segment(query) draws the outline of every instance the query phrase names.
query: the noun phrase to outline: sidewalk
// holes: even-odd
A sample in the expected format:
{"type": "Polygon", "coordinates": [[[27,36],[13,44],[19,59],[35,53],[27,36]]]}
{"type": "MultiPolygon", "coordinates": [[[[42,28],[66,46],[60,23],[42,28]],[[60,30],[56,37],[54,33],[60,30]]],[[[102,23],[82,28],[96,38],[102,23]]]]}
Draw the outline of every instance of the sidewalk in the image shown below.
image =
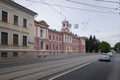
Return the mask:
{"type": "Polygon", "coordinates": [[[55,58],[59,57],[57,58],[65,56],[64,57],[70,56],[74,56],[77,55],[75,56],[79,55],[82,56],[87,55],[91,55],[93,53],[72,53],[70,54],[60,54],[48,55],[44,57],[43,55],[43,57],[31,58],[16,58],[18,57],[14,58],[6,58],[0,59],[0,63],[9,62],[21,61],[32,60],[40,60],[46,58],[52,58],[57,57],[55,58]]]}
{"type": "Polygon", "coordinates": [[[3,58],[5,59],[0,59],[0,63],[9,62],[21,61],[32,60],[43,59],[41,58],[13,58],[7,59],[9,58],[3,58]]]}

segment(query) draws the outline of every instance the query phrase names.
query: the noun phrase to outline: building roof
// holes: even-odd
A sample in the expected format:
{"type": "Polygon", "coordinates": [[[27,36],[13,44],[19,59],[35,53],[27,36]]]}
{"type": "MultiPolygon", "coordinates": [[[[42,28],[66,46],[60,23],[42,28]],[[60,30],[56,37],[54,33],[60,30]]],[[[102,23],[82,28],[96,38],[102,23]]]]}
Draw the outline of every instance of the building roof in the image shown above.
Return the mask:
{"type": "Polygon", "coordinates": [[[57,29],[49,29],[49,31],[54,32],[61,34],[63,32],[59,31],[55,30],[57,29]]]}
{"type": "Polygon", "coordinates": [[[35,25],[39,25],[40,27],[44,27],[48,28],[49,26],[44,20],[38,21],[34,20],[36,21],[34,21],[35,25]]]}
{"type": "Polygon", "coordinates": [[[49,25],[43,20],[42,20],[38,23],[44,26],[49,27],[49,25]]]}
{"type": "Polygon", "coordinates": [[[19,4],[11,0],[0,0],[1,1],[13,6],[16,8],[20,8],[19,9],[24,11],[32,15],[37,15],[37,13],[23,6],[22,6],[19,4]]]}

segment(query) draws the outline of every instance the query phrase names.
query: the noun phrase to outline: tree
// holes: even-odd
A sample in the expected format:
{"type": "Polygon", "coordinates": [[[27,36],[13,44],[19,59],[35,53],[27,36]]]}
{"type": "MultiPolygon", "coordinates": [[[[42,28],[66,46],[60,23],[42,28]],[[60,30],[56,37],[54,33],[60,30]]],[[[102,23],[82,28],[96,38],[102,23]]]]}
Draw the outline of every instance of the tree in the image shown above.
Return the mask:
{"type": "Polygon", "coordinates": [[[89,52],[89,41],[86,37],[86,52],[89,52]]]}
{"type": "Polygon", "coordinates": [[[93,40],[92,35],[90,35],[89,42],[89,52],[92,52],[93,50],[93,40]]]}
{"type": "Polygon", "coordinates": [[[114,49],[116,50],[114,51],[120,51],[120,42],[117,42],[115,45],[114,49]]]}
{"type": "Polygon", "coordinates": [[[105,41],[101,41],[103,42],[99,43],[98,47],[99,49],[102,53],[106,53],[110,51],[111,49],[111,47],[109,43],[105,41]]]}
{"type": "Polygon", "coordinates": [[[98,42],[95,36],[93,38],[92,35],[90,35],[89,39],[86,39],[86,52],[90,52],[90,53],[94,52],[98,52],[98,42]]]}
{"type": "Polygon", "coordinates": [[[99,42],[98,44],[96,37],[94,35],[93,40],[93,50],[96,52],[98,52],[98,46],[99,42]]]}

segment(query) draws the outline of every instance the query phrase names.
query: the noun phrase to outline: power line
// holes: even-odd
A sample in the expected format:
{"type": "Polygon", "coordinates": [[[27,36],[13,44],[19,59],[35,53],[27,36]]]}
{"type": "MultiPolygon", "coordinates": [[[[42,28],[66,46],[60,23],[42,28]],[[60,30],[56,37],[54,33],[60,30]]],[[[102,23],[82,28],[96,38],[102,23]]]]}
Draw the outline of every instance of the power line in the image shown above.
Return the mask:
{"type": "MultiPolygon", "coordinates": [[[[29,0],[25,0],[28,1],[33,2],[42,3],[48,6],[56,12],[63,16],[65,18],[67,17],[65,16],[60,12],[56,9],[52,7],[52,6],[45,2],[46,1],[41,0],[42,2],[35,1],[29,0]]],[[[33,4],[32,2],[31,4],[33,4]]]]}
{"type": "Polygon", "coordinates": [[[115,34],[111,35],[99,38],[102,39],[114,37],[119,37],[120,35],[120,34],[115,34]]]}
{"type": "Polygon", "coordinates": [[[94,0],[97,1],[104,2],[115,3],[120,3],[119,1],[112,1],[100,0],[94,0]]]}
{"type": "MultiPolygon", "coordinates": [[[[105,2],[114,3],[118,3],[119,5],[120,6],[120,0],[118,1],[112,1],[100,0],[94,0],[96,1],[105,2]]],[[[114,9],[116,10],[120,10],[119,8],[120,8],[120,7],[117,8],[114,9]]]]}
{"type": "MultiPolygon", "coordinates": [[[[66,10],[54,1],[54,4],[55,2],[57,6],[58,5],[60,8],[61,9],[66,13],[69,15],[69,16],[74,17],[72,16],[71,15],[71,14],[66,11],[66,10]]],[[[72,31],[71,29],[72,29],[70,26],[69,30],[72,31]]],[[[73,19],[72,22],[74,22],[73,19]]],[[[53,1],[54,0],[52,0],[52,1],[53,1]]],[[[79,21],[79,20],[78,19],[78,21],[79,21]]]]}
{"type": "MultiPolygon", "coordinates": [[[[110,12],[106,11],[99,11],[95,10],[85,9],[73,7],[66,6],[53,4],[49,3],[47,3],[44,5],[49,5],[53,6],[62,7],[70,9],[79,10],[91,12],[103,13],[110,14],[120,14],[116,12],[112,12],[108,11],[110,12]]],[[[36,3],[44,4],[43,2],[32,0],[25,0],[28,1],[36,3]]],[[[114,8],[114,10],[115,10],[115,9],[114,8]]],[[[60,12],[59,11],[59,13],[60,13],[60,12]]]]}
{"type": "MultiPolygon", "coordinates": [[[[62,5],[60,5],[53,0],[52,0],[55,4],[59,6],[60,8],[61,9],[70,16],[73,17],[71,14],[62,7],[60,6],[62,5]]],[[[80,21],[76,18],[74,18],[78,20],[76,21],[80,21]]],[[[73,22],[76,24],[76,22],[72,21],[73,22]]]]}
{"type": "Polygon", "coordinates": [[[41,0],[44,4],[48,6],[56,12],[63,16],[64,18],[70,21],[67,17],[56,9],[52,7],[52,6],[45,2],[46,1],[41,0]]]}
{"type": "Polygon", "coordinates": [[[78,1],[66,0],[67,1],[79,4],[92,7],[95,8],[101,8],[108,9],[115,10],[117,9],[113,8],[101,6],[91,4],[79,2],[78,1]]]}
{"type": "Polygon", "coordinates": [[[47,5],[56,12],[63,16],[65,18],[67,17],[64,15],[56,9],[54,8],[50,5],[44,1],[42,0],[45,5],[47,5]]]}
{"type": "Polygon", "coordinates": [[[94,33],[103,33],[110,32],[114,29],[105,29],[107,30],[103,29],[105,30],[96,30],[91,32],[94,33]]]}
{"type": "MultiPolygon", "coordinates": [[[[55,4],[59,6],[60,8],[61,9],[69,15],[72,16],[64,9],[62,8],[64,7],[62,7],[54,1],[52,0],[55,4]]],[[[61,13],[62,13],[62,12],[61,11],[61,13]]]]}
{"type": "MultiPolygon", "coordinates": [[[[47,5],[52,9],[64,17],[64,18],[69,20],[70,22],[71,20],[66,17],[66,16],[62,14],[63,13],[54,8],[51,6],[56,6],[61,8],[63,10],[70,15],[68,12],[66,12],[64,8],[75,9],[76,10],[80,10],[92,12],[96,12],[110,14],[117,14],[119,13],[107,12],[99,11],[86,9],[82,9],[78,8],[65,6],[57,4],[58,3],[55,4],[47,3],[42,0],[41,1],[43,2],[32,0],[27,0],[25,1],[35,2],[33,3],[38,3],[42,4],[47,5]]],[[[85,25],[84,23],[84,27],[85,28],[81,27],[84,31],[88,25],[88,21],[85,25]]],[[[82,24],[81,22],[80,24],[82,24]]],[[[55,3],[55,2],[54,1],[54,3],[55,3]]],[[[78,19],[78,21],[79,21],[79,20],[78,19]]],[[[73,22],[74,21],[72,21],[72,22],[73,22]]]]}

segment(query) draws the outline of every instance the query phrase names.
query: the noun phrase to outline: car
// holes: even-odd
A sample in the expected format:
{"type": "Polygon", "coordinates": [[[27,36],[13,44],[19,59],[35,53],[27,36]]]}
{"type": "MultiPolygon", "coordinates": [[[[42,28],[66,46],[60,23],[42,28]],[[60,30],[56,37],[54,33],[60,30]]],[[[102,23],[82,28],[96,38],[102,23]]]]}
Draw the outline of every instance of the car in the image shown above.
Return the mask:
{"type": "Polygon", "coordinates": [[[99,61],[110,61],[111,59],[110,60],[110,55],[107,53],[101,53],[100,56],[99,61]]]}
{"type": "Polygon", "coordinates": [[[111,58],[113,56],[112,52],[107,53],[110,55],[111,58]]]}

